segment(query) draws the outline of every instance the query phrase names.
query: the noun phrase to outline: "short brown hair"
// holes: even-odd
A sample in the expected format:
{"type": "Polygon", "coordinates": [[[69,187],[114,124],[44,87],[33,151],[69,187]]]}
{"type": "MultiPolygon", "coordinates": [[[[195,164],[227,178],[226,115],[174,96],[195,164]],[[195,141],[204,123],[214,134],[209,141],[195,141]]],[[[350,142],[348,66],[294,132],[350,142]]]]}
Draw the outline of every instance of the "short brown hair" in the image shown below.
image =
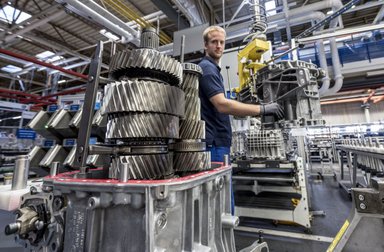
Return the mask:
{"type": "Polygon", "coordinates": [[[203,37],[204,43],[207,43],[209,40],[209,35],[210,33],[215,31],[222,32],[226,38],[226,33],[224,29],[222,27],[218,26],[210,26],[206,28],[203,33],[203,37]]]}

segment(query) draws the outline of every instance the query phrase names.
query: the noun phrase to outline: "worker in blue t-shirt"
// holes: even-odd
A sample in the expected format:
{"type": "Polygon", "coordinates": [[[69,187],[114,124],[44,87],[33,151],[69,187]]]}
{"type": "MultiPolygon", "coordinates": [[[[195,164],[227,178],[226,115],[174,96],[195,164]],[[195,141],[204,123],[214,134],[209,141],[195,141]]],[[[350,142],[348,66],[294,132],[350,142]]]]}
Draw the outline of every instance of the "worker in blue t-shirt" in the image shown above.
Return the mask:
{"type": "MultiPolygon", "coordinates": [[[[222,74],[221,76],[219,63],[224,51],[226,33],[224,29],[218,26],[210,26],[203,32],[203,36],[205,52],[205,56],[199,64],[203,71],[203,73],[199,80],[199,95],[201,103],[201,119],[205,121],[206,129],[206,140],[207,148],[211,153],[211,161],[224,162],[224,155],[229,155],[230,151],[232,136],[232,132],[229,115],[242,116],[275,115],[280,119],[284,116],[282,107],[278,103],[273,103],[262,105],[247,104],[232,100],[226,98],[222,74]]],[[[234,215],[234,198],[233,191],[231,188],[231,211],[234,215]]]]}
{"type": "Polygon", "coordinates": [[[206,140],[207,148],[211,153],[211,161],[223,162],[223,158],[225,154],[229,155],[232,137],[232,133],[229,115],[240,116],[275,115],[280,119],[284,116],[282,107],[276,103],[272,103],[263,105],[247,104],[226,98],[222,74],[221,76],[219,63],[224,51],[226,32],[222,27],[216,26],[211,26],[204,30],[203,36],[205,51],[205,56],[199,64],[203,71],[203,75],[199,78],[199,93],[201,104],[201,119],[206,122],[206,140]]]}

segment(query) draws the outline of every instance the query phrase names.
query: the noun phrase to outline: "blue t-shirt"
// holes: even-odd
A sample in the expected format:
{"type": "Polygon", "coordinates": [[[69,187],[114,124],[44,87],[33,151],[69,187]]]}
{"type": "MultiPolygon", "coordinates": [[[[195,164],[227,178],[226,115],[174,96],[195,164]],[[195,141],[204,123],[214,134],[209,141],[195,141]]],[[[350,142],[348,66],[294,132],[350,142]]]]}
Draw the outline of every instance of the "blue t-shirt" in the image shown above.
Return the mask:
{"type": "Polygon", "coordinates": [[[223,83],[223,78],[220,72],[221,68],[217,64],[212,58],[205,56],[199,64],[203,71],[203,75],[199,78],[199,93],[201,105],[201,119],[205,121],[206,125],[206,142],[208,146],[212,145],[218,147],[231,147],[232,133],[229,115],[224,114],[219,112],[209,100],[212,97],[220,93],[225,94],[225,91],[223,83]]]}

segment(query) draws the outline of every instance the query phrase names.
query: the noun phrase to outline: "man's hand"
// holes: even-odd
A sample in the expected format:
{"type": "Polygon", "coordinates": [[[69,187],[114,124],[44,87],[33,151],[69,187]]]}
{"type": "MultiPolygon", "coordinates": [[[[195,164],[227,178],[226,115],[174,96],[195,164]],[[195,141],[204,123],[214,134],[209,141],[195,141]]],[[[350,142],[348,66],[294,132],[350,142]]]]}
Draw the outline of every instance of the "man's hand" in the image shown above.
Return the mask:
{"type": "Polygon", "coordinates": [[[285,118],[284,117],[284,111],[282,107],[277,103],[269,103],[271,104],[266,104],[260,105],[261,107],[261,114],[262,116],[267,115],[274,115],[279,119],[285,118]]]}

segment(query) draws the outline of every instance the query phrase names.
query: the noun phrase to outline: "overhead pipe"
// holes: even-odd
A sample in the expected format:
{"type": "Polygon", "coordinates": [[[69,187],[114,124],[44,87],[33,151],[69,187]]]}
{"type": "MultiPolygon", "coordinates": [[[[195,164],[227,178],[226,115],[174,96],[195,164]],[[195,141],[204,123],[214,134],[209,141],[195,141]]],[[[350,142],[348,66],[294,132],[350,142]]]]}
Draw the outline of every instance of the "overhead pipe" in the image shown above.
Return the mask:
{"type": "Polygon", "coordinates": [[[62,3],[66,3],[74,8],[68,8],[76,13],[89,19],[90,18],[106,28],[111,31],[123,37],[123,42],[131,42],[137,45],[139,44],[139,33],[127,25],[121,20],[117,17],[93,1],[84,1],[84,3],[76,0],[56,0],[62,3]]]}
{"type": "MultiPolygon", "coordinates": [[[[359,97],[361,98],[353,98],[341,99],[326,101],[320,101],[321,105],[339,104],[343,103],[360,102],[364,103],[364,101],[368,98],[364,97],[359,97]]],[[[380,95],[371,97],[372,102],[375,103],[376,103],[380,101],[384,100],[384,95],[380,95]]]]}
{"type": "MultiPolygon", "coordinates": [[[[189,22],[191,27],[192,27],[204,24],[203,23],[202,18],[201,18],[196,6],[194,3],[192,3],[190,2],[194,0],[171,0],[172,3],[176,5],[179,10],[186,16],[189,22]]],[[[222,21],[225,22],[225,20],[222,21]]]]}
{"type": "Polygon", "coordinates": [[[24,81],[40,86],[44,87],[47,85],[44,83],[39,82],[31,80],[30,80],[23,78],[18,77],[9,75],[7,74],[1,74],[0,72],[0,77],[1,77],[13,80],[20,80],[24,81]]]}
{"type": "Polygon", "coordinates": [[[325,77],[323,77],[322,82],[322,84],[318,91],[319,91],[319,93],[320,97],[324,96],[327,92],[330,86],[330,81],[326,59],[325,53],[323,40],[320,40],[316,41],[316,44],[318,55],[320,66],[324,71],[325,73],[325,77]]]}
{"type": "Polygon", "coordinates": [[[23,55],[16,53],[10,51],[5,49],[0,48],[0,53],[13,57],[27,61],[43,66],[60,71],[61,72],[71,75],[87,80],[88,78],[88,76],[74,71],[65,69],[61,67],[57,66],[38,60],[34,58],[23,55]]]}
{"type": "Polygon", "coordinates": [[[35,99],[42,99],[42,97],[38,95],[34,94],[27,93],[22,91],[7,89],[0,88],[0,92],[2,93],[11,94],[11,95],[13,94],[15,95],[29,97],[35,99]]]}
{"type": "MultiPolygon", "coordinates": [[[[141,30],[147,27],[150,27],[157,28],[150,23],[150,22],[145,19],[145,17],[142,17],[132,10],[125,4],[120,0],[105,0],[104,3],[117,12],[123,16],[126,16],[140,26],[141,30]]],[[[159,31],[159,38],[161,43],[166,44],[171,42],[172,40],[167,34],[162,31],[159,31]]],[[[125,24],[129,25],[129,22],[125,24]]]]}
{"type": "MultiPolygon", "coordinates": [[[[24,36],[24,37],[43,45],[47,46],[53,49],[60,51],[62,51],[68,54],[79,58],[85,61],[91,61],[91,58],[88,57],[70,49],[62,45],[55,43],[51,41],[48,41],[45,39],[40,38],[36,36],[30,35],[32,34],[28,34],[24,36]]],[[[103,63],[101,66],[102,67],[106,69],[109,69],[109,66],[103,63]]],[[[108,42],[103,42],[105,43],[109,42],[107,41],[108,42]]]]}

